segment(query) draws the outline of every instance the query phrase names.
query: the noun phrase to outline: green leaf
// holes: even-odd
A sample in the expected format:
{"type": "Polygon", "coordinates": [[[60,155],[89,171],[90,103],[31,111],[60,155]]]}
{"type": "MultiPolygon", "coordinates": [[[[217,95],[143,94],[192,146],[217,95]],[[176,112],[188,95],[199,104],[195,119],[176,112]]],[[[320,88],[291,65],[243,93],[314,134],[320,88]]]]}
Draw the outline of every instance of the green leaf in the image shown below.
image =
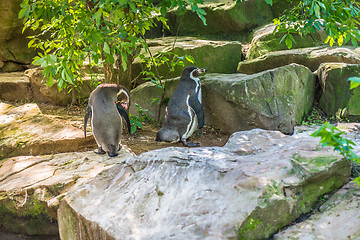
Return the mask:
{"type": "Polygon", "coordinates": [[[273,4],[272,0],[265,0],[265,2],[272,6],[273,4]]]}
{"type": "Polygon", "coordinates": [[[106,54],[110,54],[110,48],[107,42],[105,42],[104,45],[103,50],[106,54]]]}
{"type": "Polygon", "coordinates": [[[343,45],[344,41],[343,35],[340,35],[338,39],[338,45],[341,46],[343,45]]]}
{"type": "Polygon", "coordinates": [[[136,121],[136,124],[138,128],[142,128],[143,126],[140,121],[136,121]]]}
{"type": "Polygon", "coordinates": [[[185,55],[186,60],[193,64],[195,63],[194,58],[190,55],[185,55]]]}
{"type": "Polygon", "coordinates": [[[290,38],[288,36],[285,41],[285,43],[289,50],[290,49],[292,48],[292,42],[290,38]]]}
{"type": "Polygon", "coordinates": [[[134,134],[136,132],[137,128],[136,124],[133,124],[131,127],[131,134],[134,134]]]}
{"type": "Polygon", "coordinates": [[[353,89],[359,86],[360,86],[360,77],[352,77],[348,78],[348,81],[351,81],[350,85],[350,89],[353,89]]]}
{"type": "Polygon", "coordinates": [[[127,57],[125,53],[121,53],[121,64],[124,71],[126,71],[127,67],[127,57]]]}

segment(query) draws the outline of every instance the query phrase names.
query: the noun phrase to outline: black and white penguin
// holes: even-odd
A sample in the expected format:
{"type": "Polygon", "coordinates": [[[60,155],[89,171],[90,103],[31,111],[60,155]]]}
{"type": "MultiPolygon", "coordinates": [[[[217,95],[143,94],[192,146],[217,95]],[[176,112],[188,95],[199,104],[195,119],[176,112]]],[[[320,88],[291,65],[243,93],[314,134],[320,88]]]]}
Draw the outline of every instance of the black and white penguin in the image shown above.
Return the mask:
{"type": "Polygon", "coordinates": [[[176,142],[181,141],[186,146],[192,147],[201,145],[198,143],[187,142],[187,139],[193,134],[195,130],[202,128],[204,124],[204,115],[201,100],[201,87],[199,75],[208,71],[204,68],[200,69],[193,66],[184,68],[180,80],[165,110],[165,119],[164,124],[157,134],[156,141],[176,142]]]}
{"type": "Polygon", "coordinates": [[[90,95],[86,112],[84,118],[84,133],[86,139],[86,127],[89,116],[91,115],[91,125],[94,137],[98,146],[98,150],[94,153],[103,154],[107,153],[111,157],[117,156],[121,147],[120,143],[123,125],[122,118],[124,118],[130,134],[130,123],[128,114],[126,110],[130,102],[130,97],[128,91],[123,86],[115,84],[100,84],[90,95]],[[125,97],[121,96],[123,93],[125,97]],[[127,98],[127,100],[123,100],[127,98]]]}

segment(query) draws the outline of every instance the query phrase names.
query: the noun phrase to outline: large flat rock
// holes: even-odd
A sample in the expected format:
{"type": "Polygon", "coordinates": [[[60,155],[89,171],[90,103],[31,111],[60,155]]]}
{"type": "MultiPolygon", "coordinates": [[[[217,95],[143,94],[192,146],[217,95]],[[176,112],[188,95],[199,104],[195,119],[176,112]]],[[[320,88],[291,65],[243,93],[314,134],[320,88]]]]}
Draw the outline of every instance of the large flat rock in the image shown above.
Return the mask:
{"type": "Polygon", "coordinates": [[[0,102],[0,159],[13,156],[22,155],[32,155],[53,154],[63,152],[83,151],[87,148],[96,146],[93,136],[84,140],[84,134],[82,130],[59,120],[43,115],[36,104],[25,104],[17,107],[0,102]]]}
{"type": "Polygon", "coordinates": [[[0,228],[12,232],[30,235],[58,236],[57,217],[57,210],[59,206],[59,201],[70,192],[75,190],[84,183],[92,179],[103,171],[131,156],[130,150],[124,147],[116,158],[110,158],[106,155],[98,155],[92,152],[82,152],[64,153],[52,155],[34,156],[21,156],[0,160],[0,228]]]}
{"type": "Polygon", "coordinates": [[[60,235],[61,239],[227,239],[262,239],[270,237],[281,228],[293,221],[302,214],[308,212],[319,197],[340,187],[348,181],[350,173],[350,163],[329,148],[321,148],[318,143],[318,139],[308,136],[306,132],[290,136],[284,135],[279,132],[254,129],[255,130],[233,133],[225,147],[184,148],[168,148],[147,152],[135,157],[130,158],[108,170],[80,188],[72,192],[62,199],[58,213],[60,235]]]}

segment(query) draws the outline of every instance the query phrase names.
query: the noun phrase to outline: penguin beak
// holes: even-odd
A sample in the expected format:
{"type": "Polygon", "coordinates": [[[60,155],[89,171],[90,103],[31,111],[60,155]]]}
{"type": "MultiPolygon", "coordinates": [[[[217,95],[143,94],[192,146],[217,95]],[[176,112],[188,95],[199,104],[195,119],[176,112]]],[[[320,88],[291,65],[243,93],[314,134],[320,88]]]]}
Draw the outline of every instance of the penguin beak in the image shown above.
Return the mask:
{"type": "Polygon", "coordinates": [[[208,70],[204,68],[202,68],[197,70],[198,74],[199,75],[204,73],[208,70]]]}

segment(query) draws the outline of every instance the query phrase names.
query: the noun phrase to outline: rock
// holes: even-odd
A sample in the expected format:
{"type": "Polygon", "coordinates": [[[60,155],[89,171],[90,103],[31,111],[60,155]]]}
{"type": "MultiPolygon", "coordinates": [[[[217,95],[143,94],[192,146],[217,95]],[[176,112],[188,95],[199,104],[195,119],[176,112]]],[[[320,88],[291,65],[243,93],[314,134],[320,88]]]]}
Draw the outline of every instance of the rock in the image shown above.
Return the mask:
{"type": "Polygon", "coordinates": [[[319,212],[317,212],[308,219],[300,223],[291,226],[285,230],[278,233],[274,236],[274,240],[289,239],[295,239],[293,240],[302,239],[359,239],[360,237],[359,229],[360,219],[359,217],[360,213],[360,205],[359,196],[360,190],[356,183],[348,183],[334,194],[333,196],[320,207],[319,212]]]}
{"type": "Polygon", "coordinates": [[[259,128],[273,130],[278,130],[286,134],[292,134],[295,125],[299,124],[312,108],[314,96],[315,77],[309,69],[300,65],[295,64],[291,64],[286,66],[246,76],[242,74],[221,75],[221,74],[214,75],[206,74],[203,86],[203,105],[207,124],[213,125],[218,127],[222,130],[230,133],[235,131],[259,128]]]}
{"type": "MultiPolygon", "coordinates": [[[[274,35],[273,33],[276,26],[272,23],[261,27],[253,33],[250,47],[246,57],[249,60],[257,58],[268,53],[283,50],[288,50],[284,40],[281,44],[280,41],[283,35],[278,33],[274,35]]],[[[302,38],[299,34],[293,34],[294,40],[295,38],[296,43],[293,43],[292,49],[303,48],[314,47],[323,45],[327,37],[326,33],[322,30],[315,33],[310,33],[302,38]]]]}
{"type": "Polygon", "coordinates": [[[245,35],[253,29],[265,23],[270,22],[273,18],[271,7],[265,1],[251,0],[250,0],[239,3],[232,1],[205,1],[201,7],[206,13],[206,17],[205,15],[207,25],[205,26],[200,18],[188,8],[184,14],[180,14],[176,9],[167,13],[168,23],[170,28],[170,32],[167,30],[163,31],[162,25],[158,24],[158,28],[154,29],[148,34],[152,36],[161,37],[164,33],[167,35],[185,35],[189,36],[194,35],[196,36],[201,35],[218,35],[241,34],[245,35]]]}
{"type": "MultiPolygon", "coordinates": [[[[252,75],[236,74],[206,74],[202,79],[202,88],[203,94],[202,101],[205,117],[205,123],[214,126],[227,133],[233,133],[234,131],[245,130],[256,128],[260,128],[272,130],[279,130],[287,134],[292,134],[294,126],[300,123],[305,115],[310,111],[312,106],[314,97],[315,77],[308,68],[295,64],[291,64],[286,66],[252,75]]],[[[152,98],[160,98],[161,94],[161,90],[156,88],[151,82],[146,84],[131,91],[132,101],[149,110],[156,116],[157,110],[157,104],[150,104],[152,98]]],[[[166,97],[170,97],[176,86],[178,79],[171,79],[166,90],[166,97]]],[[[133,114],[136,113],[134,107],[129,111],[133,114]]],[[[165,111],[162,111],[162,118],[165,111]]]]}
{"type": "Polygon", "coordinates": [[[330,149],[319,147],[318,139],[310,137],[305,133],[299,135],[287,136],[278,132],[255,129],[253,130],[234,133],[224,147],[184,148],[174,147],[155,150],[131,158],[113,167],[63,198],[58,211],[58,220],[61,239],[122,239],[126,237],[131,239],[266,239],[304,213],[309,211],[320,196],[340,187],[349,179],[351,164],[330,149]]]}
{"type": "Polygon", "coordinates": [[[96,146],[94,139],[90,137],[85,140],[83,131],[59,120],[44,116],[36,104],[26,104],[18,107],[14,107],[8,104],[0,103],[0,159],[13,156],[22,155],[32,155],[53,154],[61,152],[68,152],[85,150],[87,148],[96,146]]]}
{"type": "Polygon", "coordinates": [[[30,83],[29,77],[24,74],[24,72],[11,72],[9,73],[0,73],[0,98],[1,100],[17,102],[20,101],[26,101],[24,102],[35,101],[41,103],[49,103],[48,99],[40,93],[39,88],[34,85],[30,83]]]}
{"type": "MultiPolygon", "coordinates": [[[[56,79],[51,87],[47,86],[47,78],[44,78],[42,68],[33,68],[35,69],[30,69],[25,72],[26,76],[29,78],[32,88],[37,90],[47,101],[57,105],[61,105],[63,106],[68,105],[72,103],[72,95],[73,93],[66,88],[59,92],[56,79]]],[[[82,78],[82,82],[77,82],[76,85],[72,91],[76,91],[74,92],[76,99],[78,99],[82,102],[89,97],[92,90],[95,89],[95,78],[101,77],[101,74],[97,74],[93,79],[89,73],[82,78]]]]}
{"type": "Polygon", "coordinates": [[[26,30],[23,34],[22,32],[23,24],[23,20],[18,18],[18,14],[21,8],[20,9],[21,0],[0,0],[0,13],[1,17],[0,22],[0,55],[3,61],[10,61],[14,63],[23,64],[28,64],[32,62],[32,58],[36,55],[36,51],[33,49],[29,49],[28,46],[29,39],[26,37],[34,33],[30,30],[26,30]]]}
{"type": "MultiPolygon", "coordinates": [[[[164,38],[154,39],[148,41],[150,51],[155,55],[160,52],[164,52],[171,53],[175,42],[175,46],[174,53],[180,56],[191,55],[196,62],[193,64],[184,60],[185,65],[194,65],[200,68],[206,68],[208,72],[217,73],[236,73],[237,65],[241,58],[241,44],[237,41],[221,41],[207,40],[191,37],[168,37],[164,38]]],[[[176,77],[180,76],[184,67],[182,66],[177,66],[173,72],[169,72],[170,67],[166,65],[161,65],[159,68],[159,74],[165,79],[176,77]]],[[[132,70],[133,78],[137,77],[144,68],[142,67],[139,59],[136,59],[132,70]]],[[[146,54],[144,51],[142,54],[146,54]]]]}
{"type": "Polygon", "coordinates": [[[29,80],[22,72],[17,72],[13,73],[0,73],[0,99],[10,101],[19,101],[33,99],[33,93],[30,85],[29,80]]]}
{"type": "Polygon", "coordinates": [[[24,70],[24,66],[21,64],[16,63],[14,62],[8,61],[3,63],[5,64],[0,68],[0,72],[15,72],[22,71],[24,70]]]}
{"type": "Polygon", "coordinates": [[[250,60],[239,62],[237,70],[240,73],[251,74],[286,65],[291,63],[295,63],[303,65],[309,68],[313,71],[316,71],[321,63],[328,62],[342,62],[356,64],[360,64],[360,56],[358,50],[353,47],[316,47],[314,48],[307,48],[279,51],[268,53],[260,57],[250,60]]]}
{"type": "Polygon", "coordinates": [[[36,156],[21,156],[0,160],[0,223],[1,229],[17,233],[31,235],[43,235],[50,236],[58,236],[57,215],[57,210],[59,206],[59,201],[70,192],[74,190],[106,169],[122,161],[131,155],[128,149],[124,148],[119,152],[119,156],[115,158],[110,158],[104,155],[98,155],[92,152],[70,153],[63,153],[54,155],[36,156]]]}
{"type": "Polygon", "coordinates": [[[350,91],[350,83],[347,78],[355,76],[360,77],[360,64],[331,63],[322,63],[317,72],[322,91],[319,103],[319,107],[329,116],[335,116],[344,117],[348,118],[352,120],[360,120],[360,89],[356,88],[350,91]]]}
{"type": "MultiPolygon", "coordinates": [[[[152,99],[157,98],[155,99],[160,99],[162,94],[162,89],[157,87],[154,83],[150,82],[146,82],[141,84],[130,92],[131,98],[132,103],[129,109],[129,112],[134,115],[139,115],[136,108],[135,104],[137,104],[144,109],[148,109],[154,116],[156,120],[158,116],[158,103],[152,103],[152,99]]],[[[169,99],[174,91],[179,81],[179,77],[177,78],[169,79],[165,80],[165,86],[166,92],[165,99],[169,99]]],[[[161,109],[160,117],[163,118],[165,113],[165,107],[164,103],[161,109]]]]}

